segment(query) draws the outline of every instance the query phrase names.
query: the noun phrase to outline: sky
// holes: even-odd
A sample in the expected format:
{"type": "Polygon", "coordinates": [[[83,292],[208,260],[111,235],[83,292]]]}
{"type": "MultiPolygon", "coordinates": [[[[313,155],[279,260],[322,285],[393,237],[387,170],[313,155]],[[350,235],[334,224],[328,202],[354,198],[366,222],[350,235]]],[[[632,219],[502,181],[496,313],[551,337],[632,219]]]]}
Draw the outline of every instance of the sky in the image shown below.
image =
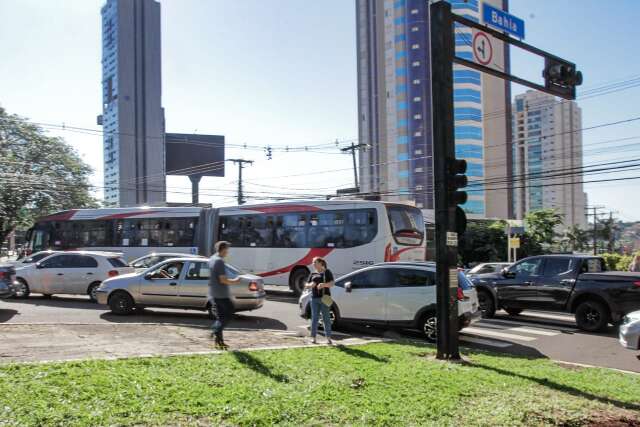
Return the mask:
{"type": "MultiPolygon", "coordinates": [[[[225,134],[227,144],[267,145],[297,147],[326,144],[321,153],[274,151],[270,161],[262,150],[227,148],[227,157],[242,157],[256,162],[244,170],[245,190],[257,200],[273,193],[324,193],[353,185],[352,159],[332,143],[338,139],[341,146],[357,138],[357,81],[354,1],[350,0],[305,1],[301,0],[162,0],[162,94],[168,132],[225,134]]],[[[0,0],[0,105],[35,122],[97,129],[96,116],[101,113],[101,43],[100,10],[103,0],[0,0]]],[[[640,14],[639,0],[511,0],[511,12],[526,21],[526,42],[575,62],[584,75],[584,92],[640,76],[640,59],[636,43],[640,31],[635,20],[640,14]]],[[[615,142],[602,141],[640,136],[640,121],[584,131],[585,165],[640,157],[640,139],[615,142]]],[[[583,112],[583,128],[640,116],[639,85],[619,92],[578,100],[583,112]]],[[[602,205],[624,220],[640,220],[639,180],[586,184],[590,204],[602,205]]],[[[92,181],[97,186],[102,185],[102,136],[53,129],[50,134],[64,137],[96,171],[92,181]]],[[[201,184],[201,201],[232,205],[237,182],[237,168],[228,163],[225,178],[205,178],[201,184]]],[[[168,177],[168,200],[190,202],[190,183],[186,177],[168,177]]],[[[512,69],[526,77],[538,77],[537,62],[514,52],[512,69]]],[[[609,174],[589,176],[586,180],[626,176],[609,174]]],[[[514,95],[525,89],[513,87],[514,95]]],[[[632,170],[627,176],[640,175],[632,170]]]]}

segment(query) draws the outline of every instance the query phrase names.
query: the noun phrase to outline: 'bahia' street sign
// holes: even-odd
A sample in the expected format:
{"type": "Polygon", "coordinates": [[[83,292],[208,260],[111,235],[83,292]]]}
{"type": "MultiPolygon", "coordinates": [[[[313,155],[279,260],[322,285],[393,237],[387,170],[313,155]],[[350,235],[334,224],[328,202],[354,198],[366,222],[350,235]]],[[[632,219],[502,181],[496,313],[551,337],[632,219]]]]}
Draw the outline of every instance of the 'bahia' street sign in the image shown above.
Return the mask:
{"type": "Polygon", "coordinates": [[[525,29],[523,20],[485,3],[483,3],[483,12],[482,14],[484,23],[498,29],[506,32],[515,36],[521,40],[525,38],[525,29]]]}

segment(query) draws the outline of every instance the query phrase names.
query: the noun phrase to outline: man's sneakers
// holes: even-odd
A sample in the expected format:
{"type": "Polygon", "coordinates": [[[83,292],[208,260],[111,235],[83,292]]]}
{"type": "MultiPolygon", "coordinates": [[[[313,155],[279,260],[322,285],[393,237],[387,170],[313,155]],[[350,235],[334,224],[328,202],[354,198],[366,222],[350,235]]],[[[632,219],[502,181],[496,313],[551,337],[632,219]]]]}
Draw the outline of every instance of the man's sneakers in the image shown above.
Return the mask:
{"type": "Polygon", "coordinates": [[[215,339],[215,341],[214,345],[216,349],[223,350],[228,350],[229,348],[224,341],[219,335],[214,332],[212,332],[211,337],[215,339]]]}

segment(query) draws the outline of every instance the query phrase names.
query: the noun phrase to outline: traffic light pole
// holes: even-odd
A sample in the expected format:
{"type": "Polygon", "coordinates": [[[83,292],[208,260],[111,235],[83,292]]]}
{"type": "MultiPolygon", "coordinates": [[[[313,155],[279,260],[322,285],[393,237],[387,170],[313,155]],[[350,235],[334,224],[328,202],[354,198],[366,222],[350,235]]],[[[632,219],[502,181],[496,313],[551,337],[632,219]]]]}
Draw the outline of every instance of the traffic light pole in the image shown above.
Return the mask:
{"type": "Polygon", "coordinates": [[[453,101],[453,68],[454,46],[451,15],[448,2],[439,2],[431,5],[430,35],[431,39],[431,47],[433,147],[435,230],[437,301],[437,359],[460,359],[458,344],[457,291],[457,257],[456,208],[451,197],[449,185],[450,166],[455,160],[453,101]]]}

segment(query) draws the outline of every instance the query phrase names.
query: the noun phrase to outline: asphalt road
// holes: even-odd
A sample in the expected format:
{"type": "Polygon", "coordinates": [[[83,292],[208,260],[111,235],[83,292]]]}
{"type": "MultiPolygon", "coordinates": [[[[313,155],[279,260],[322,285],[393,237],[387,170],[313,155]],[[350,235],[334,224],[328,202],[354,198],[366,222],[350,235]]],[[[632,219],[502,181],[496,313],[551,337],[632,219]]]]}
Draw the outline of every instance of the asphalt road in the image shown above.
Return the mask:
{"type": "MultiPolygon", "coordinates": [[[[640,361],[636,357],[636,352],[622,348],[617,341],[617,328],[611,327],[604,333],[586,333],[578,330],[571,317],[564,314],[527,311],[518,316],[511,316],[499,311],[495,318],[483,320],[462,331],[461,344],[465,346],[532,357],[544,357],[562,361],[614,368],[631,371],[640,372],[640,361]]],[[[115,316],[103,307],[89,302],[87,297],[82,296],[74,297],[58,296],[48,299],[35,295],[26,300],[0,300],[0,323],[22,324],[71,324],[118,323],[159,323],[206,326],[210,323],[206,313],[186,310],[147,309],[130,316],[115,316]]],[[[308,323],[298,315],[297,299],[289,292],[271,290],[264,306],[259,310],[238,314],[230,325],[230,329],[300,331],[308,323]]],[[[398,332],[365,327],[351,327],[341,332],[357,335],[398,336],[398,332]]],[[[420,338],[416,332],[403,332],[401,336],[405,338],[420,338]]],[[[0,339],[2,339],[2,330],[0,326],[0,339]]]]}

